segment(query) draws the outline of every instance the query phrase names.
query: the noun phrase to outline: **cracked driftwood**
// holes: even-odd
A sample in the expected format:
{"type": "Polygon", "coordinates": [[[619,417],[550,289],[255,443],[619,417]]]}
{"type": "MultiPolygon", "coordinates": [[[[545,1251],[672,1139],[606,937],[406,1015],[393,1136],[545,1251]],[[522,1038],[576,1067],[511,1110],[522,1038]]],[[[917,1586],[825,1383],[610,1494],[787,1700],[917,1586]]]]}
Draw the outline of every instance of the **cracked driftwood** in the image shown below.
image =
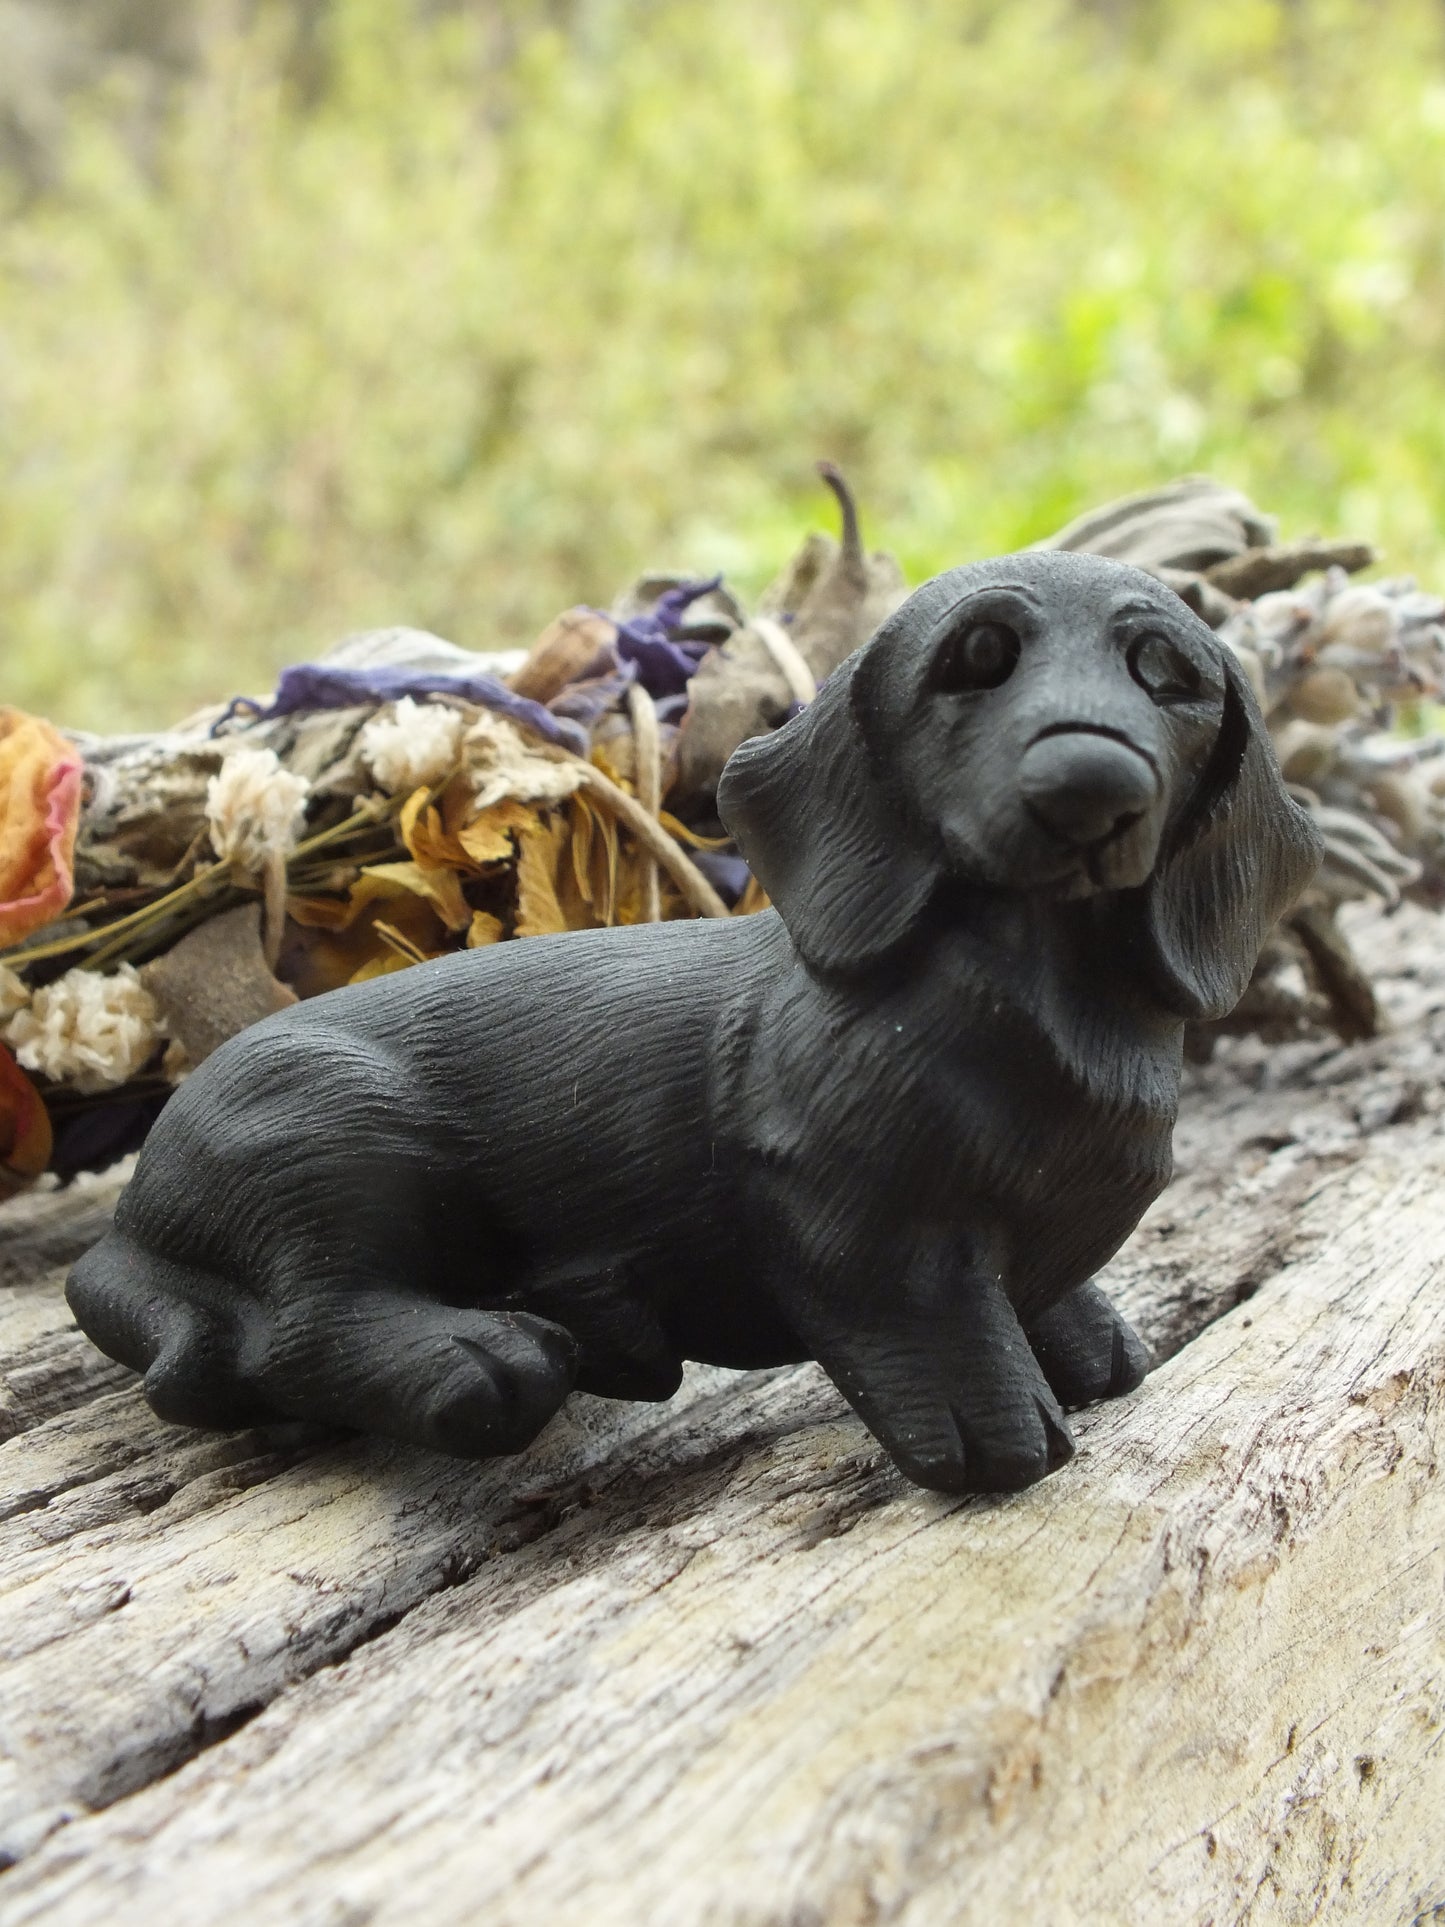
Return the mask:
{"type": "Polygon", "coordinates": [[[15,1864],[0,1880],[5,1926],[387,1923],[923,1923],[1424,1922],[1445,1910],[1445,1405],[1444,964],[1434,923],[1409,907],[1394,921],[1356,922],[1396,1020],[1392,1034],[1355,1046],[1231,1044],[1188,1081],[1176,1181],[1113,1268],[1113,1285],[1164,1362],[1135,1399],[1082,1417],[1077,1461],[1019,1498],[958,1503],[909,1490],[814,1369],[742,1376],[697,1372],[671,1406],[576,1401],[525,1460],[480,1468],[289,1428],[216,1437],[165,1427],[72,1327],[59,1292],[65,1263],[104,1223],[115,1179],[12,1201],[0,1220],[0,1842],[15,1864]]]}

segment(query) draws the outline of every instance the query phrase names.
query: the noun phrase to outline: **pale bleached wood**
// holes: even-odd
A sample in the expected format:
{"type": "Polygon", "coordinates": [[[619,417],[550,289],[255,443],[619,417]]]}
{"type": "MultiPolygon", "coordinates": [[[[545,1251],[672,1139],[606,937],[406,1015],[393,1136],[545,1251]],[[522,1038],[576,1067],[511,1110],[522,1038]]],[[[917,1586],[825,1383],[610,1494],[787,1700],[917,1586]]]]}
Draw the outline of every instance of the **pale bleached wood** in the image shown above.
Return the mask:
{"type": "Polygon", "coordinates": [[[431,1593],[549,1528],[556,1506],[582,1503],[577,1487],[593,1464],[659,1425],[672,1431],[709,1398],[708,1375],[698,1374],[689,1400],[667,1408],[616,1406],[579,1398],[527,1460],[525,1474],[504,1461],[476,1468],[375,1443],[321,1446],[301,1427],[219,1436],[160,1426],[132,1389],[19,1440],[4,1469],[8,1491],[42,1498],[0,1525],[0,1849],[18,1859],[55,1826],[169,1771],[296,1680],[348,1653],[431,1593]]]}
{"type": "Polygon", "coordinates": [[[1019,1500],[959,1506],[910,1492],[812,1369],[745,1380],[698,1374],[681,1406],[650,1410],[582,1401],[526,1461],[482,1470],[292,1432],[217,1440],[156,1425],[130,1391],[101,1396],[0,1446],[0,1479],[33,1498],[0,1532],[0,1705],[9,1850],[32,1857],[0,1882],[5,1920],[514,1920],[1411,1920],[1444,1899],[1440,1482],[1442,1152],[1436,1136],[1445,1029],[1433,942],[1402,945],[1393,929],[1399,1033],[1369,1046],[1274,1053],[1255,1077],[1246,1049],[1199,1077],[1181,1134],[1181,1176],[1113,1270],[1120,1290],[1169,1362],[1128,1405],[1084,1418],[1079,1461],[1019,1500]]]}
{"type": "Polygon", "coordinates": [[[799,1429],[796,1385],[775,1382],[753,1397],[760,1435],[748,1450],[643,1453],[623,1490],[410,1614],[397,1629],[293,1693],[175,1778],[67,1830],[11,1878],[6,1917],[25,1920],[296,1920],[598,1921],[1129,1920],[1269,1918],[1410,1920],[1442,1898],[1441,1663],[1440,1407],[1445,1351],[1438,1198],[1445,1160],[1416,1148],[1398,1175],[1371,1159],[1322,1209],[1332,1242],[1178,1354],[1132,1405],[1094,1417],[1075,1466],[1017,1501],[959,1506],[903,1491],[847,1420],[817,1409],[799,1429]]]}

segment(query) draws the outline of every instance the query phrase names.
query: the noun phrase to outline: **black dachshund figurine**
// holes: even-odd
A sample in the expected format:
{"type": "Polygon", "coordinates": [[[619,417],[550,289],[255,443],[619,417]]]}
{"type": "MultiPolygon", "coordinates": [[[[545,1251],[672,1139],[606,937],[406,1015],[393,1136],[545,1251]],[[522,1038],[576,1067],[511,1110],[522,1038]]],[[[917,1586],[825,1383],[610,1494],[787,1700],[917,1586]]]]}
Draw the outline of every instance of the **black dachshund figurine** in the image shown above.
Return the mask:
{"type": "Polygon", "coordinates": [[[1169,1178],[1184,1022],[1225,1014],[1243,992],[1265,934],[1310,878],[1320,854],[1310,819],[1287,795],[1250,688],[1230,654],[1176,596],[1145,573],[1083,554],[1028,553],[947,572],[915,593],[793,722],[738,749],[721,782],[720,810],[775,907],[757,916],[537,938],[446,958],[290,1009],[231,1040],[183,1085],[154,1128],[109,1234],[74,1267],[69,1302],[96,1343],[137,1370],[163,1419],[225,1427],[282,1415],[357,1427],[469,1457],[520,1452],[575,1388],[622,1398],[668,1398],[687,1358],[745,1368],[815,1357],[911,1480],[946,1491],[1008,1491],[1034,1482],[1073,1452],[1062,1408],[1132,1390],[1147,1368],[1141,1343],[1091,1282],[1169,1178]]]}

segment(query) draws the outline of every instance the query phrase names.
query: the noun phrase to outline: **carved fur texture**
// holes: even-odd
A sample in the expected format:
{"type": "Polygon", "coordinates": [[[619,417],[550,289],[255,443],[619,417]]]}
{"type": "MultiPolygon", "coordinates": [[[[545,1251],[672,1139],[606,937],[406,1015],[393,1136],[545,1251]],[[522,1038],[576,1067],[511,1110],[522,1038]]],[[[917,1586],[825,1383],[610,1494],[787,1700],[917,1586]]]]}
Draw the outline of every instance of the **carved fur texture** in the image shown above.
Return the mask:
{"type": "Polygon", "coordinates": [[[1168,1179],[1185,1019],[1222,1014],[1242,993],[1263,937],[1318,864],[1316,832],[1285,792],[1248,684],[1210,630],[1151,576],[1089,555],[1029,553],[947,572],[914,594],[791,724],[742,746],[725,770],[719,807],[776,908],[755,916],[530,939],[440,960],[282,1012],[222,1046],[183,1086],[155,1126],[110,1233],[74,1267],[68,1295],[82,1326],[105,1351],[144,1372],[147,1396],[163,1418],[223,1427],[281,1415],[370,1430],[468,1457],[522,1451],[574,1387],[617,1397],[668,1398],[686,1357],[739,1368],[816,1357],[910,1479],[946,1491],[1017,1489],[1062,1463],[1073,1450],[1063,1408],[1131,1390],[1148,1364],[1135,1336],[1090,1282],[1168,1179]]]}

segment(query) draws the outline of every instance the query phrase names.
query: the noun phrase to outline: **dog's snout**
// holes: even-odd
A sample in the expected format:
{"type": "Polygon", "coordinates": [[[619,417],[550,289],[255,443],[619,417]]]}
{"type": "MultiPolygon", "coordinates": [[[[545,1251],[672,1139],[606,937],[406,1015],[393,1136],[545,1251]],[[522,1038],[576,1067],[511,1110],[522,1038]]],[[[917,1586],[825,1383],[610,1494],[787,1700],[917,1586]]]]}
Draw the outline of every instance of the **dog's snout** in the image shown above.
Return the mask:
{"type": "Polygon", "coordinates": [[[1054,836],[1075,847],[1093,846],[1128,827],[1152,806],[1158,796],[1158,777],[1146,756],[1117,740],[1088,729],[1075,729],[1049,734],[1033,743],[1024,754],[1019,771],[1020,790],[1029,809],[1054,836]]]}

